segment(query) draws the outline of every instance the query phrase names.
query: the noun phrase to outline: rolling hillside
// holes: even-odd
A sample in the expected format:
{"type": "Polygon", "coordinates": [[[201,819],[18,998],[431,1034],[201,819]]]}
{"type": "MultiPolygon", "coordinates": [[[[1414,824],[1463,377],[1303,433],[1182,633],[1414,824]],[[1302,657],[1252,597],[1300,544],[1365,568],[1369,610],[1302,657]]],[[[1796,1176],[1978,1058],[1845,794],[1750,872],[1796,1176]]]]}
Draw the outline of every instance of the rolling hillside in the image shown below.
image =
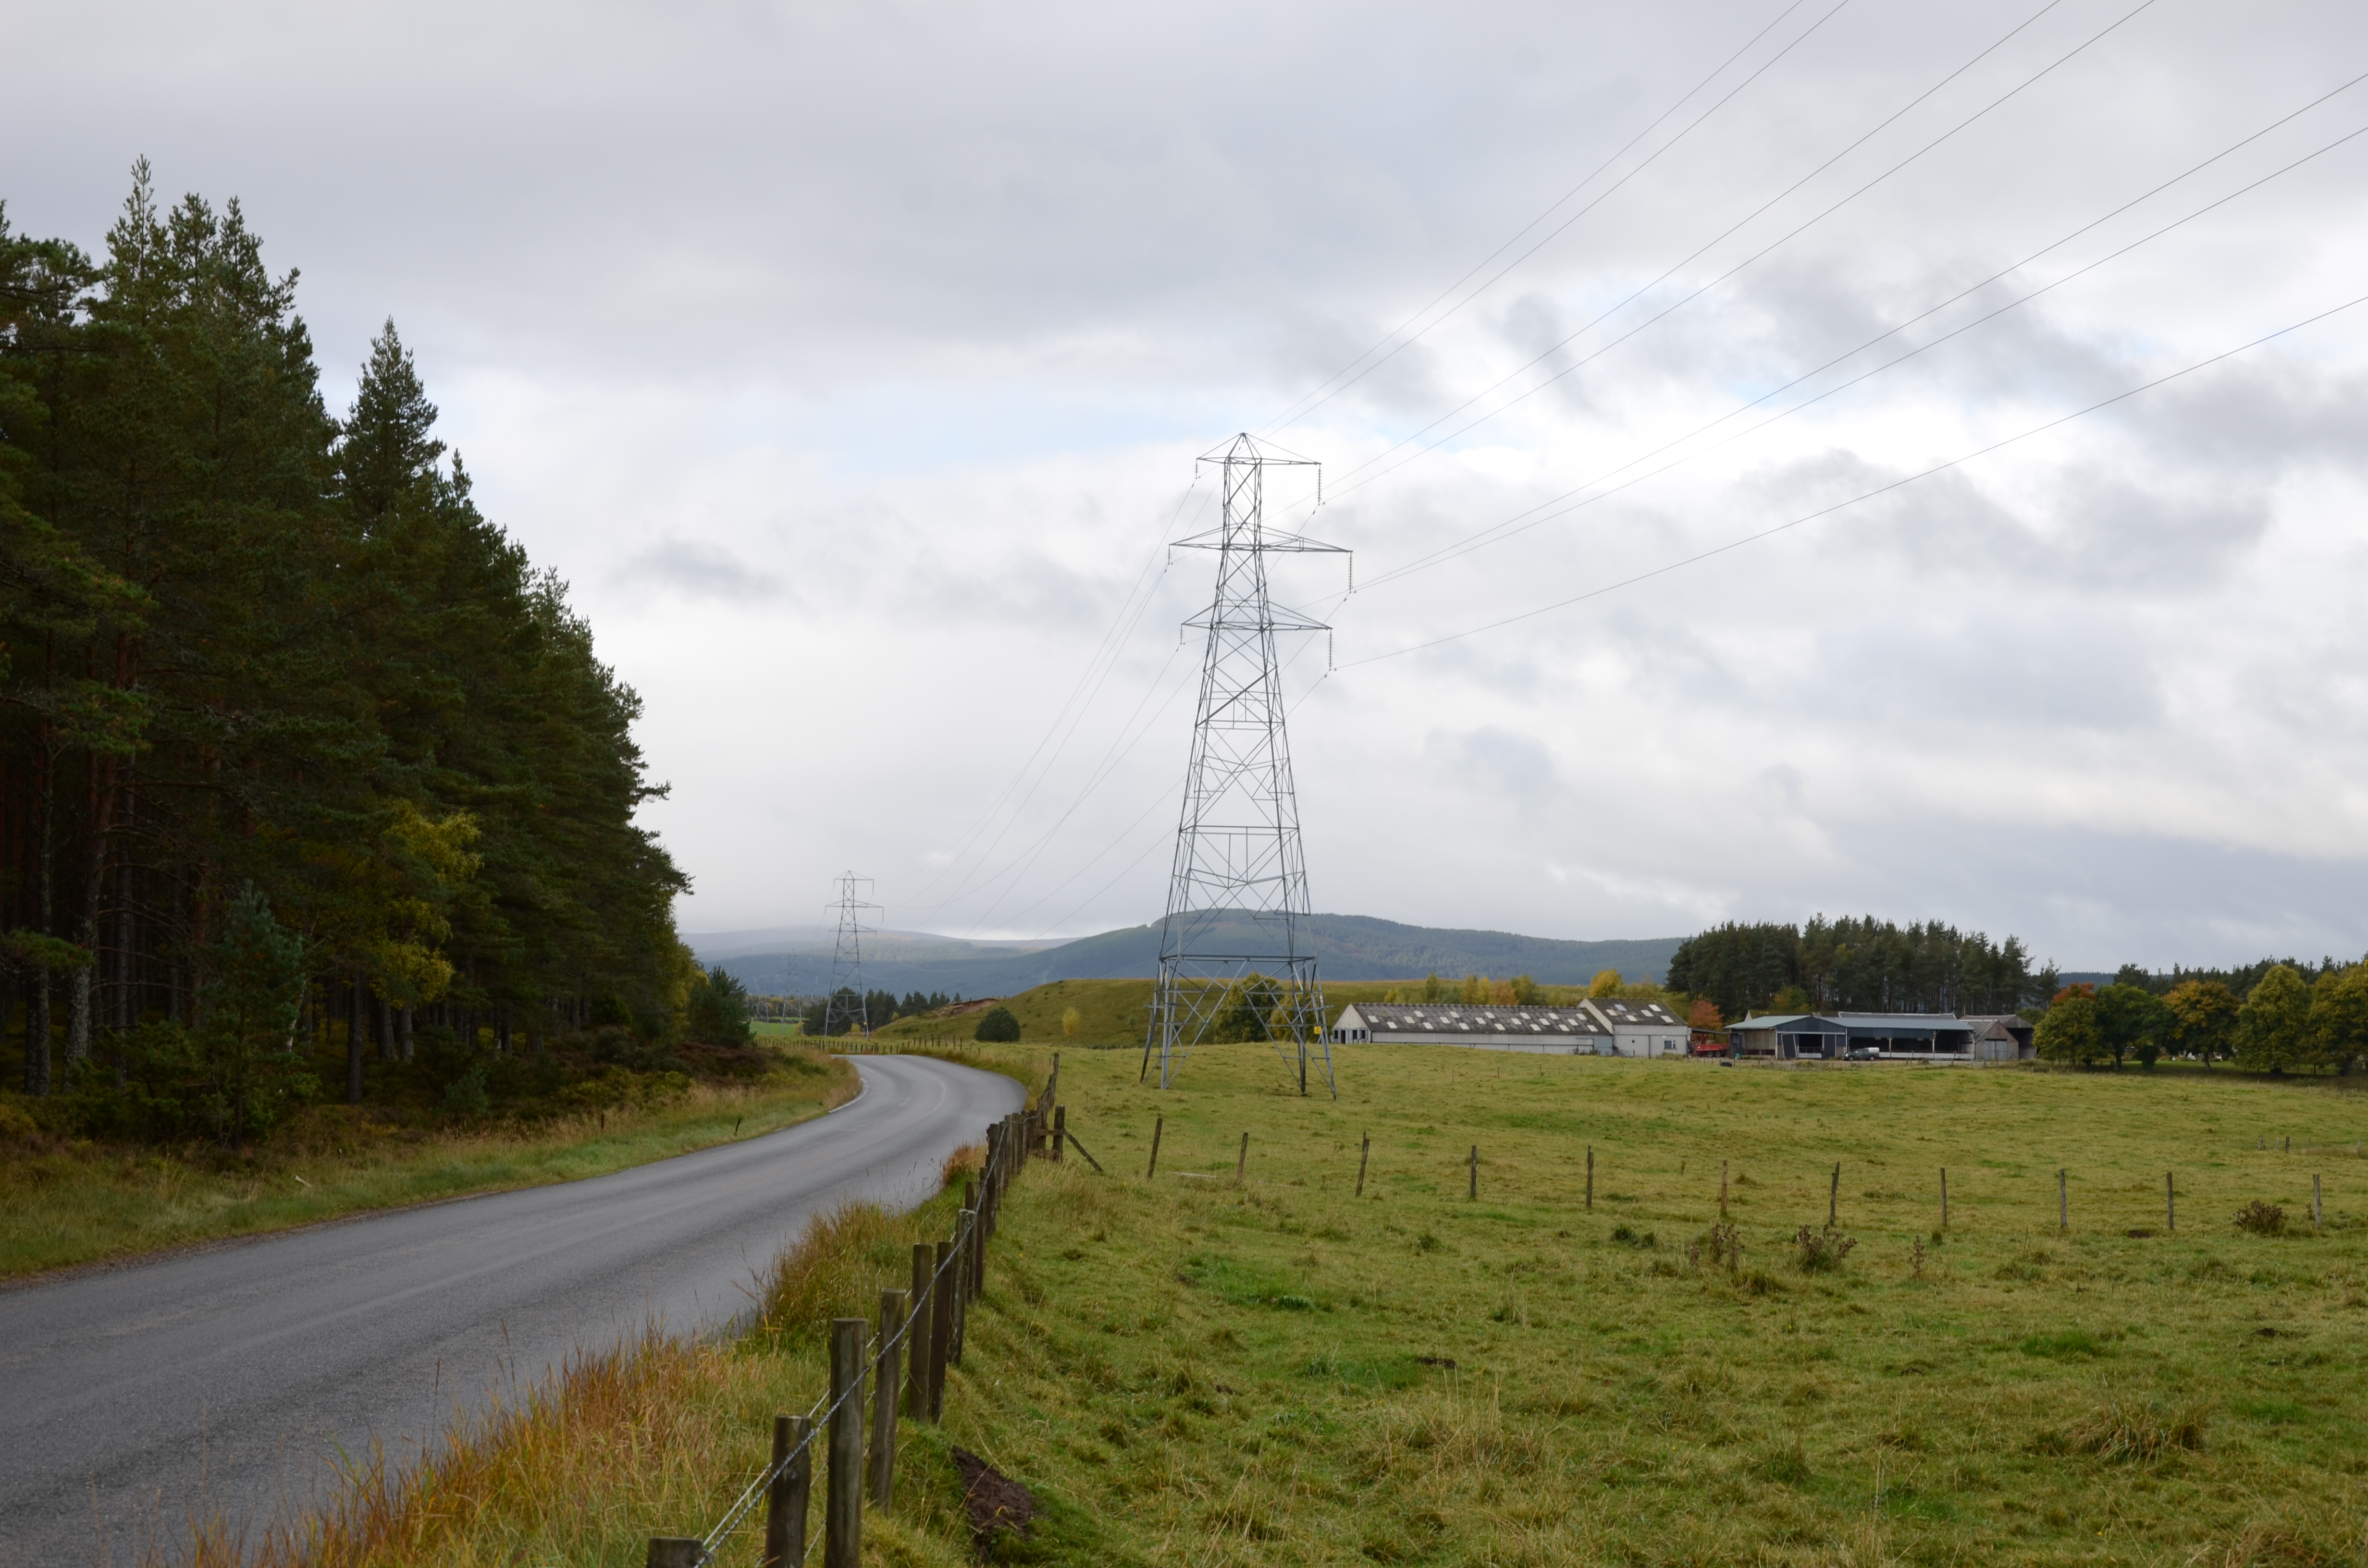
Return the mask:
{"type": "MultiPolygon", "coordinates": [[[[1662,976],[1681,937],[1570,941],[1497,932],[1416,926],[1371,917],[1318,914],[1312,919],[1316,955],[1326,981],[1372,981],[1482,973],[1498,977],[1525,973],[1546,984],[1581,984],[1607,967],[1633,981],[1662,976]]],[[[982,952],[986,945],[915,934],[898,943],[876,947],[863,968],[866,986],[903,994],[916,990],[965,995],[1008,995],[1058,980],[1142,978],[1156,973],[1159,927],[1148,925],[1115,930],[1032,952],[982,952]]],[[[758,994],[812,994],[828,986],[828,951],[794,951],[788,943],[769,952],[720,950],[737,945],[692,937],[702,962],[718,963],[758,994]]]]}

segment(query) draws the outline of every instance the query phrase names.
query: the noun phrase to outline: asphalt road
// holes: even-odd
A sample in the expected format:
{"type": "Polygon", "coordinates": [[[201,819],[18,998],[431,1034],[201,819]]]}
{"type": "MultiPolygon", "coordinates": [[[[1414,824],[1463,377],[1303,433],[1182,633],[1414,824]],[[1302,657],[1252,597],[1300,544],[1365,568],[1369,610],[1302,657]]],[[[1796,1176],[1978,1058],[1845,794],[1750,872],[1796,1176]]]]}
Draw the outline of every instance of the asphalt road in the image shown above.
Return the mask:
{"type": "Polygon", "coordinates": [[[439,1204],[0,1292],[0,1564],[131,1563],[149,1547],[176,1559],[195,1518],[217,1517],[249,1530],[322,1494],[336,1451],[362,1455],[376,1440],[392,1460],[415,1461],[454,1417],[504,1387],[530,1385],[580,1348],[603,1349],[656,1322],[668,1333],[695,1334],[727,1326],[750,1307],[752,1280],[814,1214],[851,1198],[905,1207],[932,1194],[945,1156],[1023,1102],[1012,1080],[921,1057],[854,1058],[865,1091],[832,1114],[797,1127],[593,1179],[439,1204]]]}

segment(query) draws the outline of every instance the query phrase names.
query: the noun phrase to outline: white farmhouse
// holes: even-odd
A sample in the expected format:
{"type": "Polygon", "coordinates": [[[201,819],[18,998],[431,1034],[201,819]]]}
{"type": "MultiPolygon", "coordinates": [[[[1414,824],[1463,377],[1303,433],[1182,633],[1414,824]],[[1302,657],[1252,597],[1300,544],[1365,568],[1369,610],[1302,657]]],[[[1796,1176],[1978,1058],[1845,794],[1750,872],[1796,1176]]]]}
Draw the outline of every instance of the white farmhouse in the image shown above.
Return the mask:
{"type": "Polygon", "coordinates": [[[1686,1056],[1691,1033],[1688,1025],[1665,1005],[1657,1002],[1588,998],[1579,1004],[1613,1036],[1614,1054],[1635,1057],[1686,1056]]]}

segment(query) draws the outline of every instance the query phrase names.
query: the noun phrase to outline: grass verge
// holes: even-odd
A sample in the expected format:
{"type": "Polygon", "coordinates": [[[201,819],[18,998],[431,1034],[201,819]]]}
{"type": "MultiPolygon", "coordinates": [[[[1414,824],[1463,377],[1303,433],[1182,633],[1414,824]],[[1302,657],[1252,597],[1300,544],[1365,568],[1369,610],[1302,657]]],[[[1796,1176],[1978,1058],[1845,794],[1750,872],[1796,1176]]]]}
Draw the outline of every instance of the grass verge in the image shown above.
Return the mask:
{"type": "Polygon", "coordinates": [[[852,1098],[860,1085],[846,1063],[807,1048],[787,1047],[773,1072],[746,1084],[694,1084],[678,1097],[528,1123],[438,1130],[405,1126],[342,1106],[317,1106],[251,1153],[145,1148],[50,1137],[0,1119],[0,1280],[184,1245],[261,1233],[407,1204],[591,1176],[795,1124],[852,1098]]]}

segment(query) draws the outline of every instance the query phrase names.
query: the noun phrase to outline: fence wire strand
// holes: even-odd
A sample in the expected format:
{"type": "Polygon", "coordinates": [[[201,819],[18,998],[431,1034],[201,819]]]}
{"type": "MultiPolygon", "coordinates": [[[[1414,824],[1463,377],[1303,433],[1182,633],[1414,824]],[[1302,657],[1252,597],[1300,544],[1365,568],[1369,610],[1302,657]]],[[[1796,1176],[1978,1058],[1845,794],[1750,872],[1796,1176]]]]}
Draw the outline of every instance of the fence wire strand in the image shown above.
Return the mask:
{"type": "MultiPolygon", "coordinates": [[[[875,1332],[868,1337],[865,1352],[867,1374],[834,1399],[826,1392],[819,1396],[807,1413],[807,1434],[778,1461],[766,1466],[728,1507],[722,1518],[700,1539],[700,1565],[716,1563],[718,1549],[736,1533],[757,1505],[799,1459],[811,1453],[816,1437],[824,1432],[848,1399],[858,1395],[868,1381],[884,1397],[899,1398],[897,1391],[879,1389],[879,1370],[886,1353],[907,1341],[916,1315],[910,1301],[903,1322],[884,1342],[875,1332]]],[[[958,1219],[954,1231],[952,1250],[929,1276],[928,1295],[933,1301],[939,1299],[939,1286],[965,1256],[962,1244],[965,1228],[958,1219]]],[[[1003,1167],[1008,1141],[981,1167],[980,1196],[986,1190],[991,1177],[1003,1167]]],[[[801,1544],[796,1561],[802,1566],[811,1550],[812,1535],[801,1544]]],[[[980,1224],[974,1207],[969,1231],[974,1234],[980,1224]]]]}

